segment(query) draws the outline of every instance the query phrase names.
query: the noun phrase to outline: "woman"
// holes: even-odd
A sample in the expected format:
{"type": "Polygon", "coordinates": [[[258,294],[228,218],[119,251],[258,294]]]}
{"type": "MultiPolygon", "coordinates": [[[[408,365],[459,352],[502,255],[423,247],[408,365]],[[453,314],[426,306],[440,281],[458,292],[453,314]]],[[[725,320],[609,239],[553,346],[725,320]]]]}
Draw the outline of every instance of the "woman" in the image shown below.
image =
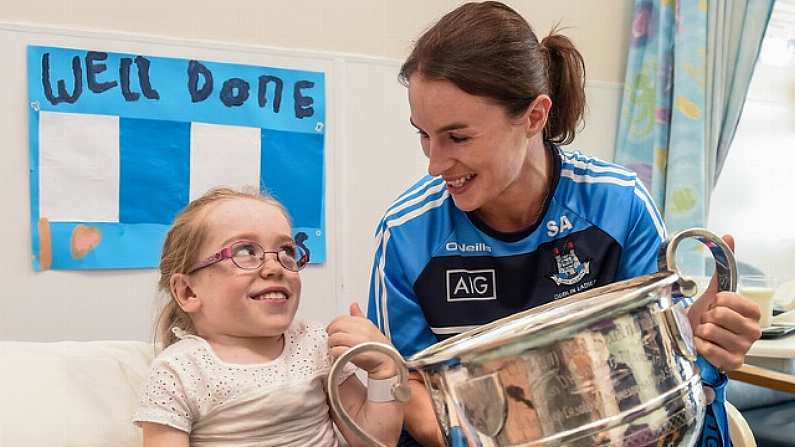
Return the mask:
{"type": "MultiPolygon", "coordinates": [[[[390,206],[379,226],[368,313],[405,357],[472,327],[588,289],[656,271],[657,249],[666,236],[661,216],[635,173],[578,153],[565,152],[556,145],[570,143],[584,111],[584,61],[569,39],[554,33],[539,42],[527,22],[510,8],[496,1],[464,5],[451,12],[422,35],[399,73],[408,90],[412,124],[419,133],[422,148],[429,160],[428,173],[390,206]]],[[[724,370],[738,368],[752,342],[759,337],[759,308],[735,293],[711,293],[688,311],[699,352],[712,364],[724,370]]],[[[423,445],[444,445],[428,394],[418,376],[411,382],[412,396],[405,413],[407,430],[423,445]]],[[[716,374],[707,382],[721,387],[726,377],[716,374]]],[[[722,404],[714,417],[721,423],[722,404]]]]}

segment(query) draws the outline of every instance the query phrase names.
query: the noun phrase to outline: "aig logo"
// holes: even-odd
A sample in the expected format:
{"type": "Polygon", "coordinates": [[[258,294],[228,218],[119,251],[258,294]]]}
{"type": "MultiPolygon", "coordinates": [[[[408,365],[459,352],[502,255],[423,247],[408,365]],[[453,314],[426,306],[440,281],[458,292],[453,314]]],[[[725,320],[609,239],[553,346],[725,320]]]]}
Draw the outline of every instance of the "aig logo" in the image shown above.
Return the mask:
{"type": "Polygon", "coordinates": [[[496,300],[495,269],[472,270],[456,269],[454,270],[447,270],[447,302],[464,301],[496,300]]]}

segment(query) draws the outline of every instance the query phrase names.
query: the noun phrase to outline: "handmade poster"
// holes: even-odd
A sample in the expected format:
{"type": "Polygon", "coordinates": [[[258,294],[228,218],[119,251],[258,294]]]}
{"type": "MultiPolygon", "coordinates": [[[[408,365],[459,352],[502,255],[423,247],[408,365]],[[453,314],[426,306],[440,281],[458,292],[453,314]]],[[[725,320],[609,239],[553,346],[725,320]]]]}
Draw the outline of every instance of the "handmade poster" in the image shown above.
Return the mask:
{"type": "Polygon", "coordinates": [[[35,270],[149,268],[158,266],[161,246],[172,219],[188,202],[215,186],[253,187],[270,193],[284,204],[290,212],[297,242],[309,250],[312,263],[325,262],[324,201],[324,157],[325,91],[324,74],[318,72],[76,49],[28,46],[28,72],[31,212],[33,264],[35,270]]]}

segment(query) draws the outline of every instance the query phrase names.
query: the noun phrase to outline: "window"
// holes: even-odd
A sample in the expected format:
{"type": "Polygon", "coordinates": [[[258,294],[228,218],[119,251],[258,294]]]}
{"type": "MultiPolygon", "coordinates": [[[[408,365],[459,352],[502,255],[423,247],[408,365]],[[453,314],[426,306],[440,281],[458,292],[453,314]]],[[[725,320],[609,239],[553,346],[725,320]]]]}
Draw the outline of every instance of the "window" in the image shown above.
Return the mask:
{"type": "MultiPolygon", "coordinates": [[[[733,144],[712,196],[708,222],[710,229],[720,234],[729,233],[735,235],[737,258],[742,262],[741,269],[752,267],[775,277],[778,282],[795,281],[795,0],[778,0],[772,15],[733,144]]],[[[782,302],[795,296],[778,297],[782,302]]]]}

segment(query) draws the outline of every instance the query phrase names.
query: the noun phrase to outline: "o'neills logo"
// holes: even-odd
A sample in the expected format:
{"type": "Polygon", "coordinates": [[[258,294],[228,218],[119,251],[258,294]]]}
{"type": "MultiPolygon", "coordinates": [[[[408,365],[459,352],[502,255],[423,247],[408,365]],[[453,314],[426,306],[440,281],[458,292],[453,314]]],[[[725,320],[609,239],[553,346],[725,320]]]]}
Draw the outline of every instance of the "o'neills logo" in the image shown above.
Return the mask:
{"type": "Polygon", "coordinates": [[[486,244],[481,242],[472,244],[467,244],[455,242],[448,242],[446,245],[446,250],[448,251],[469,252],[467,253],[478,252],[491,252],[492,248],[486,244]]]}

